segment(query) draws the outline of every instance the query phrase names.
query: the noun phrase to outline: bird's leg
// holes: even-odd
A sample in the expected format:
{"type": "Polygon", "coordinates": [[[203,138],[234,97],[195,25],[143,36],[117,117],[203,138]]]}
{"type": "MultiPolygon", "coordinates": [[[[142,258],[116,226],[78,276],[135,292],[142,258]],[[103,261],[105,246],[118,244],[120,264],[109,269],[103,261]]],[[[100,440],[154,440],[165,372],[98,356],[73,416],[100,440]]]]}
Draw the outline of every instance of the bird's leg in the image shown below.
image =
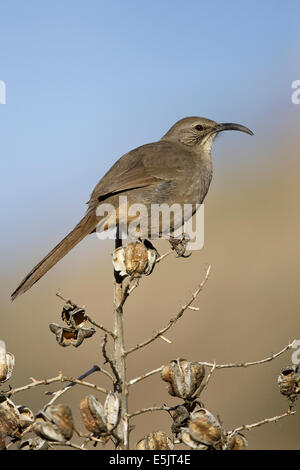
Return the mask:
{"type": "Polygon", "coordinates": [[[191,256],[192,253],[186,254],[188,255],[185,254],[187,245],[190,239],[189,235],[185,233],[183,233],[181,238],[176,238],[170,235],[169,240],[171,247],[176,253],[178,257],[182,257],[186,258],[190,256],[191,256]]]}

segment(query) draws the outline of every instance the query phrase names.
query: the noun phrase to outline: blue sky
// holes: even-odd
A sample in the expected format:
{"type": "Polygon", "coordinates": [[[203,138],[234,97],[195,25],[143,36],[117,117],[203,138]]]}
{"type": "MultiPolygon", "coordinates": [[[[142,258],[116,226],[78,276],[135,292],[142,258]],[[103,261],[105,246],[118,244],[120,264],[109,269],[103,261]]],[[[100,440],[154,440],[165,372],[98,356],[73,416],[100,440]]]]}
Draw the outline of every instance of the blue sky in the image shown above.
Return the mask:
{"type": "MultiPolygon", "coordinates": [[[[89,0],[15,1],[1,3],[0,45],[0,79],[5,81],[7,88],[7,104],[0,106],[1,199],[7,230],[1,234],[6,250],[18,243],[21,231],[24,242],[37,239],[44,230],[50,235],[56,233],[55,223],[69,230],[85,212],[84,204],[97,181],[120,155],[139,145],[160,138],[176,120],[189,115],[201,115],[220,121],[240,122],[254,129],[263,129],[266,133],[281,126],[283,121],[299,116],[300,110],[290,103],[291,81],[300,78],[299,61],[299,24],[300,2],[291,0],[237,1],[155,1],[117,0],[113,2],[89,0]],[[36,231],[31,229],[33,220],[41,221],[36,231]]],[[[223,140],[224,152],[243,144],[245,135],[223,140]]]]}

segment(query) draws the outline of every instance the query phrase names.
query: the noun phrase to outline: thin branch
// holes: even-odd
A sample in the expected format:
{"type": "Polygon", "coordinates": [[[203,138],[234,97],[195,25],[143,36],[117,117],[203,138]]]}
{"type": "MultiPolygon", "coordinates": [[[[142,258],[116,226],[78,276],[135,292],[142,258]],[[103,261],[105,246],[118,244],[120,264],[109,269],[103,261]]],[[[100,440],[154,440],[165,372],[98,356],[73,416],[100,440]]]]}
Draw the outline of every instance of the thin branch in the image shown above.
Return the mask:
{"type": "Polygon", "coordinates": [[[152,406],[154,407],[146,408],[142,409],[132,413],[128,415],[128,419],[130,419],[136,416],[146,413],[156,411],[167,411],[169,412],[172,408],[165,406],[152,406]]]}
{"type": "MultiPolygon", "coordinates": [[[[73,382],[71,383],[62,389],[59,390],[55,392],[48,392],[45,394],[50,395],[54,395],[52,399],[49,401],[48,405],[50,405],[54,403],[59,397],[71,388],[77,384],[74,382],[73,382]]],[[[81,380],[87,377],[93,373],[97,371],[101,371],[101,369],[98,365],[94,365],[91,369],[83,374],[77,378],[77,380],[81,380]]]]}
{"type": "MultiPolygon", "coordinates": [[[[292,348],[293,342],[291,342],[281,350],[277,353],[270,356],[264,359],[252,362],[236,363],[220,364],[216,364],[215,367],[217,369],[230,368],[241,367],[245,368],[250,366],[263,364],[269,362],[273,360],[281,355],[289,349],[292,348]]],[[[213,367],[215,363],[201,362],[198,363],[204,366],[213,367]]]]}
{"type": "Polygon", "coordinates": [[[88,382],[73,378],[69,377],[63,377],[63,381],[73,382],[74,383],[80,385],[97,390],[98,391],[107,395],[109,393],[108,390],[105,389],[94,384],[88,382]]]}
{"type": "MultiPolygon", "coordinates": [[[[130,432],[129,427],[129,422],[127,417],[128,407],[128,388],[126,374],[126,358],[124,354],[125,348],[123,316],[124,292],[124,287],[123,280],[118,273],[114,270],[114,281],[113,288],[114,292],[113,305],[114,333],[116,337],[114,340],[114,364],[117,371],[118,382],[120,386],[120,399],[121,405],[120,420],[115,432],[118,439],[115,445],[117,450],[129,450],[129,436],[130,432]]],[[[122,242],[119,231],[119,227],[117,227],[117,236],[115,242],[115,250],[122,246],[122,242]]]]}
{"type": "Polygon", "coordinates": [[[195,398],[199,397],[202,392],[207,386],[209,382],[211,379],[212,375],[214,372],[216,368],[216,363],[214,363],[213,367],[211,367],[210,371],[206,379],[199,387],[196,391],[193,396],[193,398],[195,398]]]}
{"type": "Polygon", "coordinates": [[[87,315],[87,320],[93,325],[99,329],[100,329],[111,336],[114,340],[115,338],[115,334],[111,331],[109,330],[101,324],[99,324],[93,320],[90,316],[87,315]]]}
{"type": "Polygon", "coordinates": [[[197,290],[193,294],[191,298],[188,303],[183,306],[175,317],[170,320],[167,326],[158,331],[150,338],[142,343],[138,344],[134,347],[124,352],[125,356],[133,352],[146,346],[157,339],[167,331],[182,317],[184,313],[193,302],[202,290],[204,286],[208,279],[211,267],[210,265],[207,270],[204,278],[197,290]]]}
{"type": "MultiPolygon", "coordinates": [[[[86,317],[88,321],[96,327],[100,329],[111,336],[111,337],[115,339],[115,334],[111,331],[102,325],[97,323],[88,315],[86,317]]],[[[72,302],[71,299],[65,298],[59,291],[58,293],[57,291],[56,296],[62,300],[67,304],[74,308],[78,308],[78,305],[72,302]]]]}
{"type": "Polygon", "coordinates": [[[119,308],[123,308],[124,305],[127,299],[132,292],[139,286],[139,282],[140,278],[138,277],[133,277],[133,273],[128,279],[123,288],[122,297],[121,301],[119,305],[119,308]]]}
{"type": "Polygon", "coordinates": [[[162,371],[164,367],[165,366],[162,366],[158,368],[151,371],[136,378],[130,380],[128,383],[129,386],[133,385],[138,382],[147,378],[153,375],[162,371]]]}
{"type": "Polygon", "coordinates": [[[103,373],[105,375],[109,378],[110,378],[111,381],[114,382],[114,378],[108,371],[104,369],[99,366],[99,372],[103,373]]]}
{"type": "Polygon", "coordinates": [[[297,412],[295,411],[288,411],[280,415],[271,418],[267,418],[252,424],[248,425],[243,425],[227,433],[228,435],[243,431],[249,431],[254,428],[270,423],[275,423],[281,419],[295,414],[297,412]]]}
{"type": "Polygon", "coordinates": [[[69,441],[65,442],[48,442],[49,446],[64,446],[73,448],[79,450],[88,450],[84,448],[69,441]]]}
{"type": "MultiPolygon", "coordinates": [[[[265,359],[253,362],[236,363],[222,364],[218,364],[206,362],[199,362],[201,365],[209,367],[214,369],[211,373],[215,371],[215,369],[219,369],[239,367],[248,367],[248,366],[264,364],[264,363],[269,362],[275,359],[281,355],[286,351],[291,348],[292,348],[293,342],[291,342],[276,354],[273,354],[265,359]]],[[[163,365],[153,370],[136,378],[130,380],[128,384],[130,386],[153,375],[162,371],[165,365],[163,365]]]]}
{"type": "Polygon", "coordinates": [[[166,337],[162,335],[161,335],[158,337],[169,344],[173,344],[171,343],[173,342],[166,337]]]}
{"type": "Polygon", "coordinates": [[[12,389],[6,392],[1,392],[2,395],[11,396],[15,395],[17,393],[22,392],[41,385],[47,385],[58,382],[70,382],[91,388],[105,394],[109,394],[107,390],[94,384],[89,383],[81,380],[63,376],[61,372],[57,377],[54,377],[49,379],[45,379],[39,380],[31,379],[32,383],[26,385],[18,388],[12,389]]]}
{"type": "Polygon", "coordinates": [[[31,378],[32,382],[31,383],[21,387],[9,390],[8,392],[0,392],[3,394],[8,396],[12,396],[16,394],[17,393],[25,391],[40,385],[48,385],[52,383],[59,382],[63,382],[63,376],[61,373],[56,377],[55,377],[48,379],[36,380],[33,378],[31,378]]]}
{"type": "Polygon", "coordinates": [[[74,430],[78,436],[85,439],[85,445],[88,443],[98,443],[102,444],[102,445],[106,443],[106,438],[110,438],[113,441],[112,437],[116,439],[117,442],[119,439],[115,432],[113,430],[108,433],[101,433],[101,437],[95,437],[92,433],[88,434],[85,434],[81,432],[76,429],[74,429],[74,430]]]}
{"type": "Polygon", "coordinates": [[[114,361],[110,359],[106,351],[107,337],[107,335],[105,335],[103,339],[102,348],[102,352],[105,362],[105,363],[109,363],[110,366],[115,377],[115,379],[113,379],[114,386],[117,391],[120,391],[121,386],[121,382],[122,383],[118,372],[115,366],[114,361]]]}
{"type": "Polygon", "coordinates": [[[172,250],[169,251],[162,255],[158,258],[156,260],[156,264],[160,262],[165,258],[171,254],[175,252],[172,250]]]}

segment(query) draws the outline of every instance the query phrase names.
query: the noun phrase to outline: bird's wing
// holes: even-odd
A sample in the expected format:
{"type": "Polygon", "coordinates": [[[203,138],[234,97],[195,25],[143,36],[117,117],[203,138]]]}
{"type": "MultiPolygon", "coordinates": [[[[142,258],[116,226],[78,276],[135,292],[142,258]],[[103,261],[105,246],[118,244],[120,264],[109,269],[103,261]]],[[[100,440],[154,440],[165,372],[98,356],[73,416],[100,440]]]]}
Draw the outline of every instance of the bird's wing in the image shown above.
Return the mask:
{"type": "Polygon", "coordinates": [[[144,145],[133,150],[121,157],[111,168],[98,183],[92,192],[89,204],[91,206],[100,201],[112,195],[125,191],[155,184],[159,184],[163,182],[180,178],[184,171],[184,166],[182,156],[182,148],[178,149],[176,145],[165,141],[159,141],[154,143],[144,145]]]}

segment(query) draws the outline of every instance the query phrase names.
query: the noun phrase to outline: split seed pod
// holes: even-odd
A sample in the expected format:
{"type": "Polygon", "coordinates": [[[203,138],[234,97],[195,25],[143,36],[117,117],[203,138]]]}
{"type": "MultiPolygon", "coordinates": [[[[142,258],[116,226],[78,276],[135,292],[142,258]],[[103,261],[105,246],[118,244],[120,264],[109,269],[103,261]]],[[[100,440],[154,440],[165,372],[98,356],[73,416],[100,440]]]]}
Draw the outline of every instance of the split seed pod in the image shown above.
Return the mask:
{"type": "Polygon", "coordinates": [[[103,433],[107,432],[106,420],[104,410],[102,404],[92,395],[90,395],[81,400],[80,407],[80,411],[86,428],[89,432],[94,433],[103,433]]]}
{"type": "Polygon", "coordinates": [[[6,346],[4,341],[0,340],[0,383],[3,383],[7,381],[11,377],[15,362],[15,358],[14,358],[13,354],[10,353],[6,351],[6,346]]]}
{"type": "Polygon", "coordinates": [[[190,430],[187,428],[182,428],[181,430],[180,437],[181,441],[186,445],[192,449],[197,450],[208,450],[208,446],[207,446],[196,441],[191,437],[190,430]]]}
{"type": "Polygon", "coordinates": [[[115,393],[109,392],[109,393],[106,398],[104,406],[104,414],[106,422],[106,424],[108,432],[112,431],[117,425],[119,420],[120,410],[120,403],[118,395],[115,393]]]}
{"type": "Polygon", "coordinates": [[[81,401],[80,405],[80,409],[84,422],[84,424],[88,431],[95,433],[108,433],[112,431],[117,425],[119,421],[120,413],[120,403],[118,395],[115,393],[110,392],[107,396],[105,401],[104,406],[92,395],[87,396],[81,401]]]}
{"type": "Polygon", "coordinates": [[[169,383],[168,391],[171,396],[176,396],[180,398],[185,399],[190,398],[196,391],[201,384],[205,374],[205,370],[203,366],[196,362],[189,362],[184,359],[179,359],[175,360],[172,360],[169,364],[165,366],[161,373],[161,376],[163,380],[169,383]]]}
{"type": "Polygon", "coordinates": [[[19,446],[19,450],[48,450],[49,445],[48,445],[47,441],[44,440],[39,437],[35,437],[37,438],[32,438],[24,440],[22,440],[19,446]]]}
{"type": "Polygon", "coordinates": [[[76,347],[80,346],[84,339],[91,337],[95,332],[95,328],[78,328],[62,327],[54,322],[49,325],[50,330],[56,335],[56,339],[59,345],[65,347],[71,345],[76,347]]]}
{"type": "Polygon", "coordinates": [[[63,308],[62,315],[62,320],[69,326],[74,328],[78,328],[82,327],[86,324],[87,320],[87,315],[84,309],[73,306],[69,304],[65,304],[63,308]]]}
{"type": "Polygon", "coordinates": [[[159,431],[157,432],[150,433],[141,440],[138,442],[136,446],[138,450],[170,450],[174,449],[174,444],[172,439],[167,436],[164,432],[159,431]]]}
{"type": "Polygon", "coordinates": [[[115,250],[113,254],[113,264],[115,271],[119,272],[121,276],[132,275],[133,277],[137,277],[143,274],[148,275],[153,271],[156,261],[158,253],[151,243],[146,241],[144,242],[140,242],[130,243],[125,247],[120,247],[115,250]]]}
{"type": "Polygon", "coordinates": [[[12,437],[19,436],[19,423],[17,417],[12,410],[2,404],[0,404],[0,433],[3,433],[3,435],[7,435],[12,437]]]}
{"type": "Polygon", "coordinates": [[[37,414],[36,420],[33,426],[33,429],[36,434],[43,439],[50,441],[64,442],[68,441],[72,438],[73,434],[73,422],[71,410],[68,405],[50,405],[44,410],[37,414]]]}
{"type": "Polygon", "coordinates": [[[200,443],[205,445],[216,449],[220,448],[222,436],[222,430],[221,426],[219,422],[207,409],[202,408],[191,413],[191,420],[189,423],[189,429],[192,439],[200,443]]]}
{"type": "Polygon", "coordinates": [[[239,433],[234,433],[236,434],[231,434],[228,438],[227,442],[227,446],[226,446],[228,450],[245,450],[248,445],[248,443],[246,439],[243,435],[239,433]]]}
{"type": "Polygon", "coordinates": [[[186,426],[188,421],[190,417],[189,413],[186,407],[182,405],[179,405],[174,411],[172,415],[173,423],[171,427],[172,432],[176,434],[176,435],[180,432],[182,428],[186,426]]]}
{"type": "Polygon", "coordinates": [[[297,394],[300,393],[299,385],[300,387],[300,374],[298,374],[298,366],[294,365],[291,365],[284,368],[278,378],[278,383],[279,389],[281,394],[288,397],[292,400],[295,400],[297,394]]]}
{"type": "Polygon", "coordinates": [[[5,433],[4,433],[0,431],[0,451],[2,450],[6,450],[6,446],[5,439],[6,436],[5,433]]]}
{"type": "Polygon", "coordinates": [[[26,428],[34,422],[34,415],[32,411],[27,407],[22,405],[18,406],[17,405],[17,409],[19,414],[19,425],[22,430],[26,428]]]}

